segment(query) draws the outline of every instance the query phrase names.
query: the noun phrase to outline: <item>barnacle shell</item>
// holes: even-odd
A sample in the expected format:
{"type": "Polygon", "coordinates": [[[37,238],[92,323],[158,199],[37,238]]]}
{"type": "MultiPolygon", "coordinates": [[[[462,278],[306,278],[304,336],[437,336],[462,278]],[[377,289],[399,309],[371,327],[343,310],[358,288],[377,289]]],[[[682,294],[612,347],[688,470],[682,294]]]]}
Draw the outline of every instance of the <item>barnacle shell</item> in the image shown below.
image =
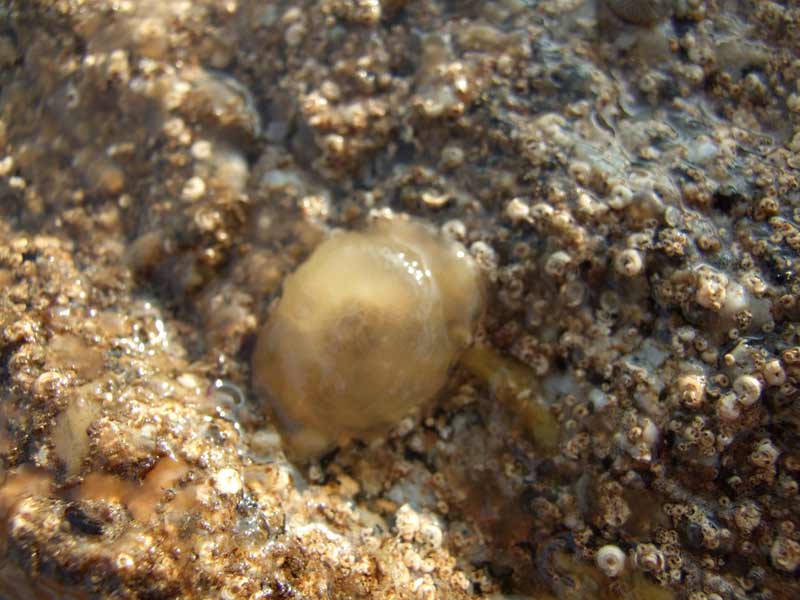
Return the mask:
{"type": "Polygon", "coordinates": [[[598,567],[607,577],[616,577],[620,575],[625,567],[626,559],[625,553],[616,545],[603,545],[597,552],[595,560],[598,567]]]}
{"type": "Polygon", "coordinates": [[[663,20],[671,13],[672,7],[672,0],[602,0],[613,14],[624,22],[639,26],[651,26],[663,20]]]}
{"type": "Polygon", "coordinates": [[[406,414],[434,396],[446,380],[448,369],[470,340],[473,325],[483,302],[478,268],[462,246],[443,238],[421,224],[399,219],[383,220],[365,232],[340,232],[323,242],[300,268],[285,280],[282,298],[260,334],[253,359],[253,386],[274,414],[291,449],[300,457],[310,456],[348,438],[368,436],[386,430],[406,414]]]}

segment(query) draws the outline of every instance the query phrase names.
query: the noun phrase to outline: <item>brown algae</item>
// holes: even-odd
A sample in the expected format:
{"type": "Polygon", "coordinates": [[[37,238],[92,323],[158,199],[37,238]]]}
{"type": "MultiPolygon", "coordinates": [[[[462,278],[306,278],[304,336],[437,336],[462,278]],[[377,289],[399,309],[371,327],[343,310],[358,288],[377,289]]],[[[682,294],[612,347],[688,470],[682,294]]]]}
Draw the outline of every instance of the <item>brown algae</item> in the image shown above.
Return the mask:
{"type": "Polygon", "coordinates": [[[266,399],[284,432],[285,441],[297,455],[307,457],[354,436],[366,437],[386,430],[410,412],[432,398],[445,382],[449,368],[470,341],[473,326],[483,304],[479,269],[464,248],[418,223],[400,219],[380,220],[365,232],[337,232],[320,245],[305,263],[285,280],[282,298],[260,334],[253,360],[253,383],[260,396],[266,399]]]}

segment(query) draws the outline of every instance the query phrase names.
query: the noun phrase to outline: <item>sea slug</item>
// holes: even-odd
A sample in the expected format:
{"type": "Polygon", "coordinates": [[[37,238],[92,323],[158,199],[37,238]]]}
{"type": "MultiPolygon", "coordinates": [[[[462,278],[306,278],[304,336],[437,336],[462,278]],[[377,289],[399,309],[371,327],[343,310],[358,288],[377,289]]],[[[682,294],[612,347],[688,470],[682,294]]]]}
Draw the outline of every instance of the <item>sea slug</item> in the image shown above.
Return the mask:
{"type": "Polygon", "coordinates": [[[433,398],[446,382],[449,368],[470,343],[475,323],[482,309],[484,293],[479,269],[464,247],[419,222],[397,217],[380,220],[362,232],[337,232],[321,244],[303,264],[285,280],[281,299],[259,334],[252,362],[254,387],[278,425],[288,449],[297,457],[308,458],[355,437],[363,439],[382,434],[406,415],[433,398]]]}

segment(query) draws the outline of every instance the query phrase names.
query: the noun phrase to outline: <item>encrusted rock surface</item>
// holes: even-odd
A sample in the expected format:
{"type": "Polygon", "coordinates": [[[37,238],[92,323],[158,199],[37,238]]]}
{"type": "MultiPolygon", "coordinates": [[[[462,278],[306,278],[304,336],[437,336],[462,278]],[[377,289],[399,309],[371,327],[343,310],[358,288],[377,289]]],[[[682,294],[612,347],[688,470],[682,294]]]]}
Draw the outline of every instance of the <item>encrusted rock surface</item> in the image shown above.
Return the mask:
{"type": "Polygon", "coordinates": [[[800,597],[800,403],[800,9],[796,2],[679,0],[637,4],[604,0],[193,0],[5,0],[0,6],[0,223],[0,598],[495,598],[784,599],[800,597]],[[354,440],[311,464],[291,463],[251,387],[250,361],[257,331],[268,315],[284,280],[334,228],[357,229],[388,212],[411,214],[465,245],[489,281],[486,312],[474,342],[438,398],[380,439],[354,440]]]}

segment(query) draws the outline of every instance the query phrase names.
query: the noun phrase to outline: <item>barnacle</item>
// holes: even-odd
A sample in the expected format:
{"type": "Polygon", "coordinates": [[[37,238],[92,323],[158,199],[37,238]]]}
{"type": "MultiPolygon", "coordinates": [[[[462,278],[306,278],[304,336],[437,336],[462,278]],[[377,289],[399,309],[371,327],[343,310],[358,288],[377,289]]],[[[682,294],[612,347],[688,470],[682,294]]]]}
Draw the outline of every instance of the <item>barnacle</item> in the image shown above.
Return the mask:
{"type": "Polygon", "coordinates": [[[291,450],[299,457],[309,457],[351,437],[366,437],[385,431],[408,413],[434,396],[445,382],[449,367],[471,340],[473,326],[483,304],[479,269],[461,245],[446,239],[417,222],[396,218],[381,220],[364,232],[337,232],[329,238],[284,282],[282,297],[260,334],[253,359],[253,386],[274,415],[291,450]]]}
{"type": "Polygon", "coordinates": [[[601,547],[596,553],[595,561],[599,569],[608,577],[616,577],[620,575],[625,567],[626,557],[624,552],[616,545],[609,544],[601,547]]]}

